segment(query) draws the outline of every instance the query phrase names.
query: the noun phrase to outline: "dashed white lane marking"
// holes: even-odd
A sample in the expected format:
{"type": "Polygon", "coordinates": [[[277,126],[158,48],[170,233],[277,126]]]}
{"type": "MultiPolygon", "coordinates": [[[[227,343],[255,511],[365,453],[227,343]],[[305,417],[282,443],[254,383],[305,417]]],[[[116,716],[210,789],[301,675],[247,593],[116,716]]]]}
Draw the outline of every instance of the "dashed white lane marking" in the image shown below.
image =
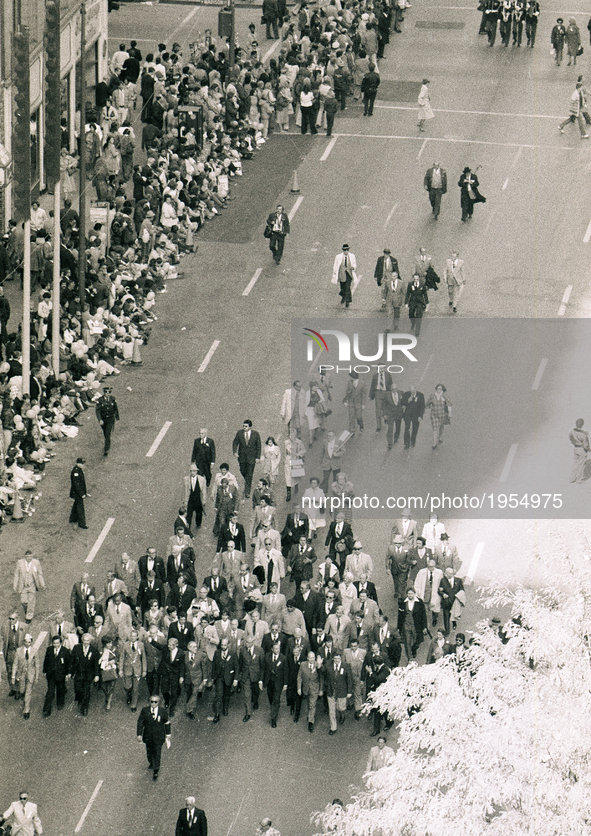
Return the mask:
{"type": "Polygon", "coordinates": [[[166,421],[157,436],[149,450],[146,454],[146,457],[153,457],[159,446],[161,442],[165,436],[173,422],[170,421],[166,421]]]}
{"type": "Polygon", "coordinates": [[[480,541],[476,546],[474,554],[467,572],[466,576],[469,580],[473,581],[480,559],[484,549],[485,543],[480,541]]]}
{"type": "Polygon", "coordinates": [[[423,151],[426,145],[428,140],[426,139],[424,139],[423,144],[422,144],[416,159],[417,159],[417,161],[421,158],[423,151]]]}
{"type": "Polygon", "coordinates": [[[90,810],[92,805],[98,794],[103,784],[102,778],[97,784],[83,813],[75,829],[75,833],[79,833],[90,810]]]}
{"type": "Polygon", "coordinates": [[[245,289],[242,294],[244,296],[248,296],[256,283],[262,272],[262,268],[257,268],[253,276],[245,289]]]}
{"type": "Polygon", "coordinates": [[[566,312],[566,307],[568,303],[573,287],[571,284],[565,290],[558,312],[558,316],[564,316],[566,312]]]}
{"type": "Polygon", "coordinates": [[[583,239],[583,243],[588,243],[591,239],[591,221],[590,221],[583,239]]]}
{"type": "Polygon", "coordinates": [[[48,635],[48,631],[41,631],[37,638],[32,646],[32,650],[33,654],[36,654],[48,635]]]}
{"type": "Polygon", "coordinates": [[[335,134],[331,139],[326,148],[320,159],[323,162],[327,160],[338,138],[335,134]]]}
{"type": "Polygon", "coordinates": [[[297,199],[294,205],[288,214],[288,218],[291,223],[304,198],[300,195],[297,199]]]}
{"type": "Polygon", "coordinates": [[[506,190],[507,186],[509,182],[509,177],[507,177],[503,184],[502,189],[503,191],[506,190]]]}
{"type": "Polygon", "coordinates": [[[212,344],[203,361],[198,369],[198,373],[203,373],[206,369],[212,357],[220,343],[220,340],[215,340],[212,344]]]}
{"type": "Polygon", "coordinates": [[[531,389],[535,391],[538,390],[539,386],[547,364],[548,360],[547,358],[543,358],[540,363],[535,377],[532,385],[531,389]]]}
{"type": "Polygon", "coordinates": [[[385,229],[389,223],[394,213],[398,207],[398,203],[395,203],[387,217],[385,222],[383,226],[383,229],[385,229]]]}
{"type": "Polygon", "coordinates": [[[503,470],[499,479],[499,483],[504,483],[507,481],[512,464],[519,444],[515,443],[511,445],[509,452],[507,456],[503,470]]]}
{"type": "Polygon", "coordinates": [[[115,521],[115,518],[108,518],[100,534],[87,557],[85,561],[87,563],[92,563],[95,557],[102,545],[115,521]]]}
{"type": "Polygon", "coordinates": [[[422,374],[419,381],[420,382],[422,383],[425,377],[433,359],[435,355],[431,354],[422,374]]]}

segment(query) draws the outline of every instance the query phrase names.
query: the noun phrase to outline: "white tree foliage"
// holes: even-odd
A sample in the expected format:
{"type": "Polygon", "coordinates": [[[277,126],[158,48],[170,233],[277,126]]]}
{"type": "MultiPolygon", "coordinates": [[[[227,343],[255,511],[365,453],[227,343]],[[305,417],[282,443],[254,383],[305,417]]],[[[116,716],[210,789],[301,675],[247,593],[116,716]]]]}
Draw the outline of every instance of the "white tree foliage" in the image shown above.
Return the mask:
{"type": "Polygon", "coordinates": [[[375,703],[396,721],[399,738],[392,764],[366,776],[367,789],[358,793],[344,811],[331,807],[313,817],[318,825],[337,836],[519,836],[588,836],[591,832],[591,571],[566,562],[566,570],[552,569],[552,583],[537,591],[521,586],[512,589],[498,585],[486,590],[482,603],[488,607],[510,606],[513,618],[506,627],[506,644],[484,622],[479,628],[476,641],[459,665],[451,655],[431,666],[397,668],[375,695],[375,703]]]}

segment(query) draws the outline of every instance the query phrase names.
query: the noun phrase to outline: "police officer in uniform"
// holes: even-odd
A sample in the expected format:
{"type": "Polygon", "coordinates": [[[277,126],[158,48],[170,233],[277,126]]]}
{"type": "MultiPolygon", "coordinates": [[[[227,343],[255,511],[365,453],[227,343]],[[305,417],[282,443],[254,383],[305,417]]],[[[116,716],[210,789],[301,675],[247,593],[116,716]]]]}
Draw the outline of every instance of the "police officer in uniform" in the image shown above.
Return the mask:
{"type": "Polygon", "coordinates": [[[78,523],[79,528],[87,529],[84,504],[84,499],[87,495],[87,491],[84,470],[85,459],[78,457],[75,465],[70,474],[71,481],[70,498],[74,500],[69,520],[70,523],[78,523]]]}
{"type": "Polygon", "coordinates": [[[105,441],[104,446],[104,456],[107,456],[110,448],[111,438],[111,434],[114,428],[115,421],[119,419],[118,407],[115,399],[112,395],[112,387],[105,386],[103,390],[103,395],[99,398],[96,408],[96,415],[103,432],[105,441]]]}

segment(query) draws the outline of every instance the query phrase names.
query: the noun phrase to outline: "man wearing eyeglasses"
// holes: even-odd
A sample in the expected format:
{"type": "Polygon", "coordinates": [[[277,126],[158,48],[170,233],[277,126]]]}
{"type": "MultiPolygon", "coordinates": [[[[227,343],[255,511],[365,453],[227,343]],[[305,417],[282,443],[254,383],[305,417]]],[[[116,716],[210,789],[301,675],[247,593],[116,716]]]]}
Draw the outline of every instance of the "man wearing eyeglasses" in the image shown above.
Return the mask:
{"type": "Polygon", "coordinates": [[[139,715],[136,732],[138,741],[145,744],[149,767],[153,772],[153,781],[157,780],[160,768],[161,758],[161,750],[164,743],[170,749],[171,741],[171,727],[167,711],[160,707],[160,699],[156,696],[151,696],[149,705],[143,708],[139,715]]]}
{"type": "Polygon", "coordinates": [[[4,812],[0,825],[12,817],[14,821],[13,832],[23,836],[41,836],[43,831],[41,822],[38,815],[37,805],[28,800],[28,793],[23,791],[19,795],[19,800],[12,803],[6,812],[4,812]]]}
{"type": "Polygon", "coordinates": [[[362,551],[362,543],[359,541],[355,541],[352,553],[348,555],[345,565],[345,572],[350,572],[353,576],[354,581],[360,581],[362,575],[367,575],[367,579],[371,579],[373,572],[373,562],[371,556],[362,551]]]}

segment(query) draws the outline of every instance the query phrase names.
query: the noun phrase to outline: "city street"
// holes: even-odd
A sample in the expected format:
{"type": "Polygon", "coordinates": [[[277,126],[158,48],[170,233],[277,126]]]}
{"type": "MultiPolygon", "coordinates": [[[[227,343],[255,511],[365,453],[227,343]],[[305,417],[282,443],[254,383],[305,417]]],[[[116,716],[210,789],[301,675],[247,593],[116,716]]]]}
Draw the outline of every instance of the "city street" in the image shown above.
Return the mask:
{"type": "MultiPolygon", "coordinates": [[[[578,73],[589,71],[589,46],[577,67],[555,67],[549,55],[549,33],[558,14],[575,16],[585,38],[588,12],[580,1],[573,12],[543,4],[535,49],[490,47],[477,33],[480,20],[476,5],[450,6],[428,0],[414,0],[399,35],[393,35],[380,66],[382,80],[373,117],[367,120],[352,99],[336,120],[333,138],[275,134],[230,186],[237,199],[198,235],[199,252],[183,259],[184,276],[157,297],[156,318],[141,368],[125,368],[113,383],[120,413],[109,458],[103,459],[100,428],[91,409],[82,416],[79,437],[57,444],[33,518],[2,529],[0,610],[4,615],[18,601],[11,591],[15,560],[29,547],[42,562],[48,589],[40,595],[34,635],[46,631],[50,614],[67,605],[72,585],[86,569],[99,589],[124,550],[136,559],[152,544],[163,555],[181,499],[194,437],[206,426],[218,449],[216,465],[227,460],[243,486],[230,445],[244,418],[250,418],[263,439],[272,434],[282,448],[286,430],[278,415],[284,390],[291,384],[292,317],[319,331],[327,321],[375,318],[377,331],[387,326],[373,274],[377,257],[389,246],[407,282],[420,246],[425,246],[441,279],[446,258],[456,249],[465,263],[466,286],[453,327],[445,284],[432,294],[417,349],[418,365],[395,382],[404,391],[413,382],[428,396],[444,381],[455,411],[442,448],[432,452],[430,420],[427,413],[414,450],[386,449],[385,430],[377,435],[373,403],[366,402],[364,431],[348,442],[345,468],[359,495],[424,495],[443,491],[488,493],[562,493],[577,511],[575,521],[546,518],[535,521],[501,514],[440,514],[463,561],[469,603],[460,625],[467,631],[489,616],[476,604],[477,588],[495,576],[515,582],[539,582],[541,556],[586,559],[590,482],[569,485],[572,451],[567,435],[579,416],[591,424],[590,356],[587,323],[561,322],[591,315],[589,260],[591,218],[586,183],[591,168],[590,147],[571,126],[559,132],[578,73]],[[334,258],[346,241],[356,256],[361,279],[349,311],[342,308],[331,278],[334,258]],[[69,472],[80,454],[87,459],[87,532],[69,526],[69,472]],[[262,233],[266,217],[277,203],[284,203],[292,224],[281,266],[275,266],[262,233]],[[462,224],[457,180],[466,164],[476,171],[487,203],[476,206],[473,220],[462,224]],[[435,161],[447,169],[449,185],[438,221],[433,219],[422,178],[435,161]],[[422,77],[428,78],[436,118],[418,133],[416,98],[422,77]],[[495,321],[504,319],[562,320],[548,328],[495,321]],[[296,169],[300,192],[289,191],[296,169]]],[[[86,719],[76,713],[71,685],[63,713],[42,718],[43,677],[35,688],[31,720],[23,722],[20,705],[9,699],[2,670],[0,742],[4,755],[3,810],[25,786],[38,806],[47,836],[170,835],[186,794],[193,794],[208,816],[211,836],[250,836],[264,814],[286,836],[315,833],[309,816],[337,796],[346,801],[361,782],[371,742],[368,721],[355,722],[351,711],[333,739],[320,706],[313,736],[303,720],[294,725],[283,703],[277,729],[271,729],[266,695],[256,716],[243,726],[241,696],[233,695],[230,713],[217,727],[208,722],[210,699],[204,699],[193,722],[179,708],[158,783],[153,784],[120,684],[109,716],[95,694],[86,719]]],[[[109,16],[110,51],[135,37],[144,54],[161,41],[180,40],[184,50],[207,28],[217,31],[217,6],[125,4],[109,16]]],[[[375,519],[354,517],[356,535],[373,558],[380,605],[393,618],[392,582],[384,561],[395,511],[375,519]]],[[[197,541],[197,579],[208,574],[215,549],[211,504],[197,541]]],[[[263,55],[276,44],[265,40],[258,7],[237,9],[238,38],[243,42],[253,19],[263,55]]],[[[346,374],[333,375],[333,429],[347,429],[346,374]]],[[[277,490],[279,528],[286,514],[282,461],[277,490]]],[[[321,441],[306,459],[306,478],[320,465],[321,441]]],[[[251,524],[250,499],[241,505],[241,522],[251,524]]],[[[324,558],[324,537],[312,544],[324,558]]],[[[413,514],[423,524],[429,513],[413,514]]]]}

